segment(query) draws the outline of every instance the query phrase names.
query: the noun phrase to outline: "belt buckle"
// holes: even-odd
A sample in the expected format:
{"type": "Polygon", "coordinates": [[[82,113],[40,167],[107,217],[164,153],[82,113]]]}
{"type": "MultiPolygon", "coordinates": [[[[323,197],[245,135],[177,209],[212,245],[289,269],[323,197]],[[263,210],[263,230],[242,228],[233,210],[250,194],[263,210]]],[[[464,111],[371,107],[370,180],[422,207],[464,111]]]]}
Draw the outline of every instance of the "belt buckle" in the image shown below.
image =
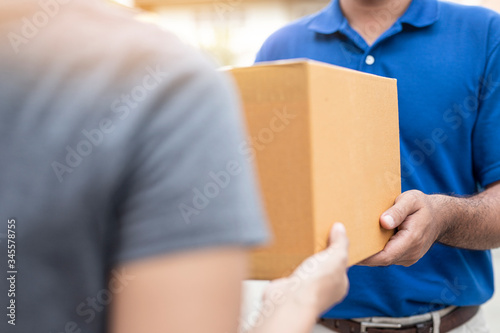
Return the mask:
{"type": "Polygon", "coordinates": [[[397,324],[381,323],[365,322],[361,322],[360,325],[360,333],[368,333],[367,329],[372,328],[391,329],[400,329],[404,326],[401,324],[397,324]]]}

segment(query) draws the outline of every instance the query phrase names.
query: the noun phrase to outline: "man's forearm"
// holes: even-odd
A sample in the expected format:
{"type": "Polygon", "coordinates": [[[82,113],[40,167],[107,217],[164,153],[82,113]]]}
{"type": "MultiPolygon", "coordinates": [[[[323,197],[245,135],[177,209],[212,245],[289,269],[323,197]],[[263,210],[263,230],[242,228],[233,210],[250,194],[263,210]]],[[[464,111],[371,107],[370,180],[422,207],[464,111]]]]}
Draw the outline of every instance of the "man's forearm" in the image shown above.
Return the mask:
{"type": "Polygon", "coordinates": [[[443,223],[442,233],[438,239],[439,243],[461,248],[477,250],[485,250],[500,247],[500,181],[488,187],[484,192],[483,192],[472,197],[466,198],[453,197],[441,195],[436,195],[433,201],[437,207],[436,210],[439,216],[439,220],[443,223]]]}

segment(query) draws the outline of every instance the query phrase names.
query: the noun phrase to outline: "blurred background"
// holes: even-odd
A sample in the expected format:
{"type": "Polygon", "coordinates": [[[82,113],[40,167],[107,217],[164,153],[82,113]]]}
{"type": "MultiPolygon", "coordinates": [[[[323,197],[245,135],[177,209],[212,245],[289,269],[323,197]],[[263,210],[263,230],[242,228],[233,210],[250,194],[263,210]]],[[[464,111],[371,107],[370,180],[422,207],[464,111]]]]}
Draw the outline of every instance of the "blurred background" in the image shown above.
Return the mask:
{"type": "MultiPolygon", "coordinates": [[[[287,23],[306,15],[314,13],[328,4],[330,0],[134,0],[116,0],[122,4],[128,6],[134,6],[145,10],[147,14],[143,14],[142,18],[174,32],[186,42],[202,50],[210,55],[222,66],[230,65],[235,66],[252,65],[256,53],[266,38],[273,32],[287,23]]],[[[500,11],[500,0],[452,0],[456,2],[469,5],[482,5],[500,11]]]]}
{"type": "MultiPolygon", "coordinates": [[[[221,66],[242,66],[251,65],[259,48],[268,36],[276,30],[286,24],[303,16],[314,13],[327,5],[330,0],[134,0],[110,0],[125,6],[137,8],[140,12],[139,18],[157,25],[176,34],[184,41],[199,49],[211,57],[221,66]]],[[[485,307],[485,312],[493,332],[497,332],[500,327],[500,296],[496,295],[485,307]]],[[[475,5],[484,6],[500,12],[500,0],[450,0],[454,2],[469,5],[475,5]]],[[[496,285],[500,287],[500,250],[494,250],[493,254],[496,272],[496,285]]]]}

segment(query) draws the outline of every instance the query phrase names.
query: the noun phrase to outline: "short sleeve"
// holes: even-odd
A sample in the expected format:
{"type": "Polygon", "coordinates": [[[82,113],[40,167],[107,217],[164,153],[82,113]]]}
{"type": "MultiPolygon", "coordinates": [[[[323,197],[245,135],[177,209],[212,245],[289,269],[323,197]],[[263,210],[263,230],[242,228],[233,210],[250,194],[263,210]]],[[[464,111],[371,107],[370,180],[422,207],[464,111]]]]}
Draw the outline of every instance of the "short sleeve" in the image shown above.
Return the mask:
{"type": "Polygon", "coordinates": [[[260,49],[257,54],[255,59],[255,63],[257,63],[267,61],[268,57],[266,53],[267,48],[265,43],[260,49]]]}
{"type": "Polygon", "coordinates": [[[250,157],[239,152],[238,147],[246,138],[239,103],[235,89],[224,74],[216,72],[208,63],[188,53],[172,62],[163,61],[161,70],[165,77],[160,89],[155,90],[150,102],[140,112],[142,125],[134,140],[134,147],[131,151],[131,164],[126,187],[119,205],[119,242],[115,259],[118,263],[148,256],[205,247],[230,245],[251,246],[267,241],[268,232],[250,157]]]}
{"type": "Polygon", "coordinates": [[[284,27],[275,32],[268,37],[263,44],[259,50],[257,54],[255,59],[255,63],[272,61],[281,60],[285,59],[290,58],[289,52],[289,47],[286,42],[287,42],[290,36],[286,33],[287,27],[284,27]]]}
{"type": "Polygon", "coordinates": [[[479,96],[479,101],[480,105],[472,138],[473,143],[474,167],[476,178],[483,187],[500,180],[500,36],[498,36],[496,43],[489,54],[485,72],[481,80],[479,96]]]}

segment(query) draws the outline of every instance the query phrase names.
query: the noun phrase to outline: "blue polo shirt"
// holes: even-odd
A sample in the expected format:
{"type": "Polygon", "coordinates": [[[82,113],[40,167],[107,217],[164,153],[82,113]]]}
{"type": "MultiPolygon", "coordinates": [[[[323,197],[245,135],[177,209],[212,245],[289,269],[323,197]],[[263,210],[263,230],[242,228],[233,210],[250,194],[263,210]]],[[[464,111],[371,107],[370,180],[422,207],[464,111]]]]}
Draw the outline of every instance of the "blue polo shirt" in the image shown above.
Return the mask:
{"type": "MultiPolygon", "coordinates": [[[[297,58],[308,58],[398,80],[400,119],[401,165],[403,190],[417,189],[427,194],[438,193],[457,195],[470,195],[500,179],[500,16],[494,12],[480,7],[469,7],[433,0],[414,0],[403,16],[370,47],[351,27],[340,9],[338,0],[334,0],[323,11],[295,22],[274,33],[264,44],[257,57],[257,62],[297,58]]],[[[407,316],[424,313],[452,305],[462,306],[482,304],[491,297],[494,289],[491,255],[489,251],[471,251],[435,244],[418,263],[410,267],[395,266],[374,268],[354,266],[349,271],[350,291],[345,301],[324,314],[325,318],[351,318],[371,316],[407,316]]],[[[373,17],[372,25],[385,18],[383,12],[373,17]]]]}

